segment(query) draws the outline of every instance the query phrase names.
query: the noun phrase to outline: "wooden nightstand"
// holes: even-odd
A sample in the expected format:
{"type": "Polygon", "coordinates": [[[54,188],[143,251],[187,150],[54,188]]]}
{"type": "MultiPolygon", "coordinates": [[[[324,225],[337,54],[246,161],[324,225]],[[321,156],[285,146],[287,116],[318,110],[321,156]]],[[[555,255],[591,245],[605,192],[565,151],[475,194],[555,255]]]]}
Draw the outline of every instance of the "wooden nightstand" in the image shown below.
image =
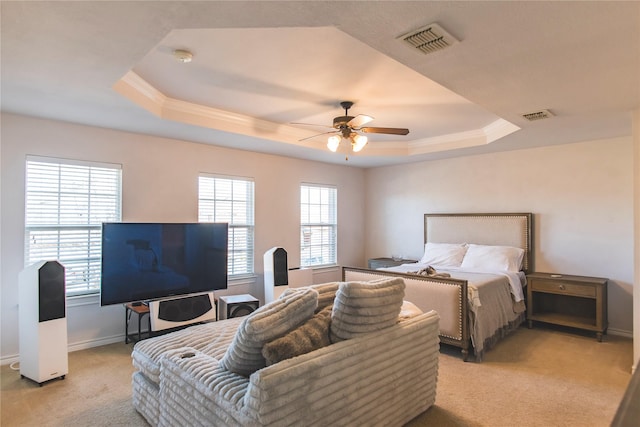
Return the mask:
{"type": "Polygon", "coordinates": [[[418,262],[415,260],[406,259],[396,260],[389,258],[384,257],[382,258],[373,258],[368,260],[368,269],[374,269],[390,267],[398,266],[398,265],[418,262]]]}
{"type": "Polygon", "coordinates": [[[602,336],[606,332],[608,324],[607,315],[607,285],[608,279],[604,278],[545,273],[532,273],[527,275],[527,315],[529,328],[533,327],[533,321],[538,321],[596,332],[597,340],[602,342],[602,336]]]}

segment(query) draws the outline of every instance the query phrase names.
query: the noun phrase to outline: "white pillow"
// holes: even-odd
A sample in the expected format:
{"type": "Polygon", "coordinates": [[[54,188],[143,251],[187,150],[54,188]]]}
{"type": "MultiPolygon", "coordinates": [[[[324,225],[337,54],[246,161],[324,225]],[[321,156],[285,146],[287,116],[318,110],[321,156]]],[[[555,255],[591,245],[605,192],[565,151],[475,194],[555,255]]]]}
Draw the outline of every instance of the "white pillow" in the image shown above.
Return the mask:
{"type": "Polygon", "coordinates": [[[435,266],[444,267],[459,267],[461,264],[467,250],[467,244],[434,243],[430,242],[425,244],[425,251],[419,263],[435,266]]]}
{"type": "Polygon", "coordinates": [[[462,268],[486,271],[512,271],[516,272],[521,270],[524,253],[524,249],[507,246],[495,246],[470,244],[461,265],[462,268]]]}

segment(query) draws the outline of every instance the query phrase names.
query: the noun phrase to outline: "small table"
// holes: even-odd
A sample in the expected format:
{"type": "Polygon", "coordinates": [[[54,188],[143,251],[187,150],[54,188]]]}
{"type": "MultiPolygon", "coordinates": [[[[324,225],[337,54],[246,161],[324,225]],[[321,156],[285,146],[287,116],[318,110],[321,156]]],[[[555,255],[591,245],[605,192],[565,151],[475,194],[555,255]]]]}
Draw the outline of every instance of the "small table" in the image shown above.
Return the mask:
{"type": "MultiPolygon", "coordinates": [[[[148,331],[152,330],[151,329],[150,324],[149,306],[145,304],[141,304],[127,303],[125,306],[125,344],[127,344],[131,341],[132,342],[136,342],[142,340],[141,325],[141,321],[145,314],[148,318],[148,331]],[[137,314],[138,321],[137,338],[136,340],[135,335],[137,334],[129,334],[129,326],[130,320],[132,313],[137,314]]],[[[147,331],[147,336],[149,333],[147,331]]]]}
{"type": "Polygon", "coordinates": [[[529,329],[537,321],[580,329],[595,332],[598,341],[602,341],[603,336],[606,332],[608,324],[607,320],[607,285],[608,279],[604,278],[535,272],[527,275],[527,314],[529,329]]]}

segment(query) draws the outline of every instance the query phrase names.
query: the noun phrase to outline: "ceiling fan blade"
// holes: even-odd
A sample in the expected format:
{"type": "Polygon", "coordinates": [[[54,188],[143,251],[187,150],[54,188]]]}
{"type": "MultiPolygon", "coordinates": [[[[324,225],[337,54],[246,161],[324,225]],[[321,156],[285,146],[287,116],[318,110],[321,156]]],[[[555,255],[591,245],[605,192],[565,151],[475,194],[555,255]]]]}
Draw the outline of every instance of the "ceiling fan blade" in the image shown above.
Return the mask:
{"type": "Polygon", "coordinates": [[[374,118],[370,116],[360,114],[356,116],[347,123],[347,127],[348,126],[352,128],[358,128],[371,121],[375,119],[374,118]]]}
{"type": "Polygon", "coordinates": [[[403,128],[397,128],[377,127],[364,127],[357,130],[367,133],[389,134],[398,135],[406,135],[409,133],[409,129],[403,128]]]}
{"type": "Polygon", "coordinates": [[[297,122],[291,122],[288,124],[294,125],[298,125],[311,126],[327,128],[334,128],[331,126],[324,125],[318,124],[307,123],[297,122]]]}
{"type": "Polygon", "coordinates": [[[307,137],[303,138],[298,140],[299,142],[308,140],[319,136],[333,133],[337,133],[340,131],[336,130],[332,130],[334,131],[330,131],[317,134],[307,137]]]}

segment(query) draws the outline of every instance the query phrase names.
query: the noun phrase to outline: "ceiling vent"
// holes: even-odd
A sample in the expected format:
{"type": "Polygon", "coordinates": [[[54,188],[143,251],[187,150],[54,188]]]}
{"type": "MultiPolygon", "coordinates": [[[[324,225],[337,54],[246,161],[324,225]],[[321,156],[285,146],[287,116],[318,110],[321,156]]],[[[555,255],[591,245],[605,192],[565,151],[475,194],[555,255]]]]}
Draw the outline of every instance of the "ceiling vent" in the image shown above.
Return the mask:
{"type": "Polygon", "coordinates": [[[539,120],[550,118],[554,116],[555,115],[548,110],[544,109],[539,111],[527,113],[521,116],[530,121],[534,121],[539,120]]]}
{"type": "Polygon", "coordinates": [[[425,54],[428,54],[448,47],[458,42],[457,40],[437,24],[434,23],[421,28],[398,38],[401,39],[413,48],[418,50],[425,54]]]}

